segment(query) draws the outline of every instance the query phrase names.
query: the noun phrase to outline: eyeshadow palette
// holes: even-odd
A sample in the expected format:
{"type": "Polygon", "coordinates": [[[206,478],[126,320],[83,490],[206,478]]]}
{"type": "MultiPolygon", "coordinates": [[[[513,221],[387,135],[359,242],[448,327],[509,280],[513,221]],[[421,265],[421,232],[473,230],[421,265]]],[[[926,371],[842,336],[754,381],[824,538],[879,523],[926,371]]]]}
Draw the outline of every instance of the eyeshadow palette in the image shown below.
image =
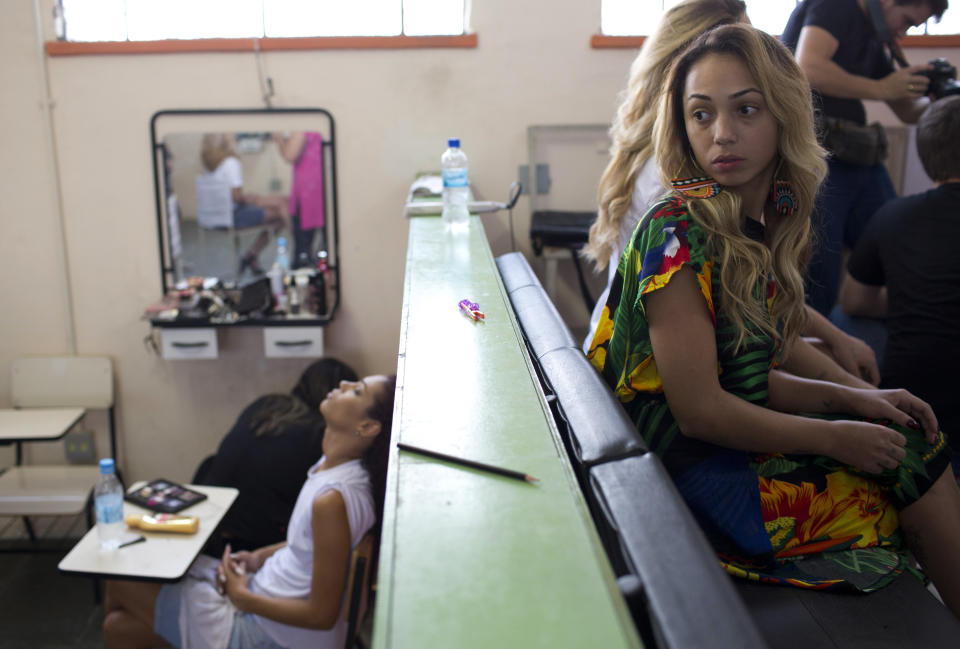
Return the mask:
{"type": "Polygon", "coordinates": [[[156,479],[140,487],[129,490],[125,496],[125,500],[155,512],[170,513],[176,513],[207,498],[205,494],[193,490],[178,483],[163,479],[156,479]]]}

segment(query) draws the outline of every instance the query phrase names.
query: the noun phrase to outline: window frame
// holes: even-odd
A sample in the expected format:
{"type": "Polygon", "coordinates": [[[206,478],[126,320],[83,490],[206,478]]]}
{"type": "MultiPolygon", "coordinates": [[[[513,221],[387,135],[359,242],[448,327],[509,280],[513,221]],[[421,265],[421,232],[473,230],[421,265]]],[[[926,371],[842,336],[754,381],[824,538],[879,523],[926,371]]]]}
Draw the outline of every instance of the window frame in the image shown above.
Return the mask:
{"type": "Polygon", "coordinates": [[[46,55],[50,57],[78,55],[88,55],[229,52],[241,52],[360,49],[418,49],[441,48],[476,48],[478,44],[477,34],[470,29],[471,0],[464,0],[463,34],[408,35],[403,33],[395,35],[351,35],[286,37],[282,36],[256,36],[165,39],[159,40],[74,41],[62,37],[63,24],[56,21],[63,19],[62,0],[50,0],[54,6],[52,32],[60,37],[46,41],[44,47],[46,55]]]}
{"type": "Polygon", "coordinates": [[[155,54],[176,53],[233,52],[364,49],[477,48],[478,38],[475,32],[460,35],[422,36],[362,36],[234,38],[190,39],[174,39],[154,41],[101,41],[91,42],[69,41],[47,41],[44,46],[47,56],[155,54]]]}

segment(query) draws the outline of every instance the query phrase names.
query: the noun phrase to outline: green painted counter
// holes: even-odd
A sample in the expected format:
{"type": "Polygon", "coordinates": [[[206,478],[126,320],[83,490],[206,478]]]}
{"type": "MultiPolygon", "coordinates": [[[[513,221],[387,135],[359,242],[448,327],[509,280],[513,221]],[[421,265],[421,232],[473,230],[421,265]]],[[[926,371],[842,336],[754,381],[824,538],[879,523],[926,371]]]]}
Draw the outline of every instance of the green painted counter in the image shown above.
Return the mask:
{"type": "Polygon", "coordinates": [[[448,233],[438,217],[410,218],[398,367],[398,387],[381,547],[373,642],[374,649],[486,648],[641,647],[543,396],[478,218],[472,215],[467,232],[448,233]],[[541,479],[534,485],[396,450],[399,441],[522,471],[541,479]],[[487,318],[476,323],[459,313],[458,302],[465,297],[477,302],[487,318]]]}

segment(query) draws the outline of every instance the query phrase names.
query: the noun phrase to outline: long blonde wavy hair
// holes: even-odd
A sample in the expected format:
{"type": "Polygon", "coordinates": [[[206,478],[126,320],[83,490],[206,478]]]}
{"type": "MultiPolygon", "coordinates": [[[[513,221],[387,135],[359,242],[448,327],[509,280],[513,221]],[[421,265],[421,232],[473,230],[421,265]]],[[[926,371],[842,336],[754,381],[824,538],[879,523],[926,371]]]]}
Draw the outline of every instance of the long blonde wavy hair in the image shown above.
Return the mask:
{"type": "Polygon", "coordinates": [[[774,179],[789,182],[796,196],[795,211],[788,217],[768,216],[767,221],[767,246],[751,239],[743,233],[744,216],[740,197],[734,191],[724,191],[711,199],[687,199],[689,214],[708,234],[708,244],[720,267],[720,282],[727,311],[738,331],[737,349],[747,337],[748,323],[773,334],[779,326],[785,341],[790,342],[805,324],[803,272],[811,250],[810,216],[819,186],[826,173],[825,151],[819,146],[815,133],[810,86],[789,50],[773,37],[746,25],[729,25],[716,28],[696,39],[672,67],[659,108],[660,118],[654,127],[654,153],[661,180],[667,185],[672,178],[704,175],[687,138],[683,94],[688,73],[695,63],[709,55],[731,55],[741,60],[755,81],[778,125],[778,163],[774,179]],[[768,315],[757,289],[771,274],[778,285],[768,315]]]}
{"type": "Polygon", "coordinates": [[[658,100],[672,62],[693,39],[715,26],[745,21],[747,5],[741,0],[684,0],[665,12],[658,26],[646,40],[631,67],[627,88],[621,94],[621,102],[609,132],[611,139],[611,158],[600,181],[598,192],[598,216],[591,228],[587,245],[583,248],[582,255],[593,262],[598,270],[603,270],[614,252],[618,249],[621,224],[631,204],[635,181],[643,165],[653,154],[652,131],[657,115],[658,100]]]}
{"type": "Polygon", "coordinates": [[[210,172],[214,172],[225,159],[236,155],[233,143],[235,137],[231,134],[219,133],[208,133],[203,136],[201,148],[201,160],[205,168],[210,172]]]}

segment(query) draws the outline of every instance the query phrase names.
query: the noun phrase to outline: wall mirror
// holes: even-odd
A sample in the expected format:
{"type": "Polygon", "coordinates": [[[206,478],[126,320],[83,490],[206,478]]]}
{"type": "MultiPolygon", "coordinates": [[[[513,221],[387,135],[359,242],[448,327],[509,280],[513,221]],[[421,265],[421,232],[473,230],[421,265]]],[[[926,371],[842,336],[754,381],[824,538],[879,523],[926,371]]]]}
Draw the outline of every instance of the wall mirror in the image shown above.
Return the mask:
{"type": "Polygon", "coordinates": [[[286,255],[289,274],[311,270],[324,276],[324,294],[311,316],[329,322],[339,303],[339,274],[336,160],[334,122],[329,112],[320,108],[285,109],[165,110],[153,114],[151,128],[156,209],[163,295],[194,278],[215,279],[228,289],[241,287],[270,274],[271,268],[286,255]]]}

